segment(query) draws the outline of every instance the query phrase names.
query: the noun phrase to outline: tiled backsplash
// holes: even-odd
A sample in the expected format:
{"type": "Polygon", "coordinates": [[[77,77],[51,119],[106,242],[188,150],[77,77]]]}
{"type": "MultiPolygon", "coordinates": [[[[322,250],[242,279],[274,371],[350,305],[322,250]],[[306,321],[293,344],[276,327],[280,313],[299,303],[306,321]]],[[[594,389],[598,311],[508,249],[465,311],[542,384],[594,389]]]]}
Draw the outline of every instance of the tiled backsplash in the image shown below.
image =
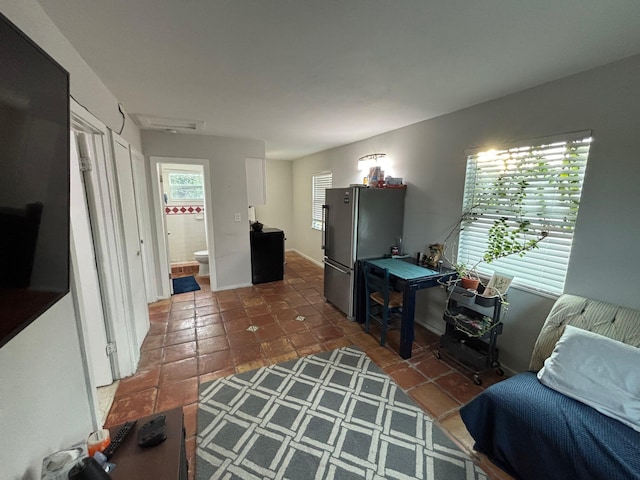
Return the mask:
{"type": "Polygon", "coordinates": [[[165,206],[165,215],[178,215],[199,214],[204,213],[204,205],[183,205],[179,206],[165,206]]]}

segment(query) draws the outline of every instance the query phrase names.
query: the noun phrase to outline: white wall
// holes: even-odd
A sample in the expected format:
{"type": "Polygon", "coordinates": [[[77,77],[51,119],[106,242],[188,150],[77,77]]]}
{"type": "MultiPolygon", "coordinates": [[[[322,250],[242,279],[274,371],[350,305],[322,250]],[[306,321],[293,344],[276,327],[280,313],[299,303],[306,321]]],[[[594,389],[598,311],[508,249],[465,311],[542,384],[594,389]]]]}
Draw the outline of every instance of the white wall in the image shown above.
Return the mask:
{"type": "MultiPolygon", "coordinates": [[[[640,268],[640,257],[637,252],[640,224],[635,218],[632,206],[640,202],[640,167],[637,161],[637,120],[640,116],[640,98],[636,88],[640,83],[640,55],[622,61],[381,135],[367,140],[296,160],[293,169],[294,207],[294,247],[317,260],[321,260],[320,233],[310,230],[311,174],[317,171],[333,170],[335,187],[363,181],[356,165],[359,156],[378,151],[386,152],[393,160],[391,175],[404,177],[407,189],[404,234],[407,252],[423,251],[427,244],[443,240],[461,214],[467,148],[588,129],[593,130],[593,140],[565,291],[640,309],[636,271],[640,268]]],[[[554,300],[518,290],[511,289],[504,333],[499,340],[501,359],[509,368],[525,370],[538,331],[554,300]]],[[[442,329],[443,292],[436,288],[419,294],[417,320],[442,329]]]]}
{"type": "MultiPolygon", "coordinates": [[[[36,480],[40,478],[42,459],[49,454],[83,440],[95,427],[92,416],[91,397],[86,386],[89,382],[84,369],[75,310],[72,295],[67,295],[8,343],[0,349],[0,433],[3,439],[0,451],[0,476],[4,479],[36,480]]],[[[116,99],[47,16],[35,0],[0,0],[0,9],[3,14],[65,68],[70,74],[71,95],[81,104],[114,130],[120,130],[122,123],[116,99]]],[[[138,128],[129,120],[121,135],[139,149],[141,143],[138,128]]]]}
{"type": "Polygon", "coordinates": [[[170,234],[168,237],[170,258],[170,262],[190,262],[195,261],[194,252],[198,251],[207,250],[206,235],[204,218],[204,214],[176,214],[174,215],[166,215],[167,229],[170,234]]]}
{"type": "Polygon", "coordinates": [[[0,433],[2,437],[2,447],[0,451],[0,477],[5,479],[39,480],[43,457],[84,440],[93,429],[91,414],[72,296],[67,295],[0,349],[0,433]]]}
{"type": "Polygon", "coordinates": [[[284,231],[286,239],[285,248],[289,249],[293,243],[294,239],[293,224],[293,191],[292,187],[293,181],[292,176],[293,172],[292,167],[293,162],[289,161],[270,160],[266,160],[266,204],[255,207],[256,215],[256,219],[267,226],[273,228],[278,228],[284,231]]]}
{"type": "MultiPolygon", "coordinates": [[[[70,84],[71,94],[77,102],[83,106],[115,132],[119,132],[123,126],[122,116],[118,109],[118,100],[106,87],[100,79],[48,17],[38,2],[34,0],[0,0],[0,7],[3,14],[67,70],[70,74],[70,84]]],[[[127,118],[121,136],[137,149],[141,151],[139,130],[130,118],[127,118]]]]}
{"type": "Polygon", "coordinates": [[[145,155],[151,157],[196,158],[209,160],[212,190],[211,195],[212,209],[206,210],[207,222],[213,222],[215,257],[213,262],[216,273],[218,289],[227,289],[251,284],[251,277],[248,210],[245,161],[246,157],[264,158],[265,146],[263,141],[236,139],[204,135],[176,134],[143,130],[141,137],[145,155]],[[235,222],[233,216],[238,212],[241,216],[241,222],[235,222]]]}

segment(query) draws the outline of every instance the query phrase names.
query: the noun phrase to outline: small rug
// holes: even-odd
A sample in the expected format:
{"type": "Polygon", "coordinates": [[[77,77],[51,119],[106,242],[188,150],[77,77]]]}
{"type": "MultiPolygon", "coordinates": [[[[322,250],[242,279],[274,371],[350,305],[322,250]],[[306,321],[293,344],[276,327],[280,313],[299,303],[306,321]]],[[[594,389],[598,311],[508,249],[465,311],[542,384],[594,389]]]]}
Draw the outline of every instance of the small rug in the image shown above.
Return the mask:
{"type": "Polygon", "coordinates": [[[487,478],[484,472],[440,430],[424,412],[363,352],[356,347],[346,347],[215,380],[200,385],[197,426],[196,480],[225,479],[229,480],[262,479],[323,480],[382,479],[479,480],[487,478]]]}
{"type": "Polygon", "coordinates": [[[172,279],[173,284],[173,288],[174,294],[184,293],[194,291],[200,290],[200,287],[194,277],[195,276],[187,276],[189,277],[184,277],[172,279]]]}

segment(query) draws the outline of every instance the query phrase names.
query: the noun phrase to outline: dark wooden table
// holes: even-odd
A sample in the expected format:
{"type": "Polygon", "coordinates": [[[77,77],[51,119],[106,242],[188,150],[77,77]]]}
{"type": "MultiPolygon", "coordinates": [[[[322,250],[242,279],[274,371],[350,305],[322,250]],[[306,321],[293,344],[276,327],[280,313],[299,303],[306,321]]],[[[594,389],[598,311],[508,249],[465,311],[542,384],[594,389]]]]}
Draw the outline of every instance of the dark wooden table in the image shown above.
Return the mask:
{"type": "MultiPolygon", "coordinates": [[[[391,277],[399,280],[398,284],[402,287],[403,295],[403,302],[399,354],[404,359],[411,358],[412,350],[412,345],[414,338],[415,294],[417,290],[436,286],[457,274],[452,270],[435,271],[400,258],[382,258],[365,260],[363,261],[380,269],[388,269],[391,277]]],[[[364,288],[362,292],[358,293],[358,297],[364,296],[364,288]]],[[[361,310],[360,314],[365,315],[361,310]]]]}
{"type": "MultiPolygon", "coordinates": [[[[160,413],[138,419],[136,425],[110,459],[116,466],[109,474],[113,480],[186,480],[188,474],[185,445],[185,439],[182,407],[164,412],[166,418],[166,431],[167,439],[163,442],[156,446],[148,448],[140,447],[137,443],[138,430],[148,421],[160,414],[160,413]]],[[[109,428],[112,439],[122,425],[109,428]]]]}

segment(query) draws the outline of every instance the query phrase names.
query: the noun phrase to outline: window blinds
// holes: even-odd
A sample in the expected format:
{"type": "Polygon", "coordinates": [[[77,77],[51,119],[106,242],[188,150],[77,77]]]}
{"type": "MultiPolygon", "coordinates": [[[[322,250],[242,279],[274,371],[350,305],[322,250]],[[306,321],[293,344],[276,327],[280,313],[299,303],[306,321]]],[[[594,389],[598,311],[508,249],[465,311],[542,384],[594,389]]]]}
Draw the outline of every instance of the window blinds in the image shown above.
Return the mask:
{"type": "Polygon", "coordinates": [[[323,172],[312,175],[312,228],[318,230],[322,230],[323,226],[323,211],[322,207],[325,202],[325,190],[332,187],[332,172],[323,172]]]}
{"type": "Polygon", "coordinates": [[[534,240],[544,232],[548,235],[538,243],[538,248],[529,251],[523,256],[516,254],[488,263],[483,262],[478,265],[478,272],[489,275],[494,271],[515,276],[513,284],[552,294],[559,294],[563,292],[591,139],[591,131],[584,131],[536,140],[495,150],[482,150],[476,149],[468,151],[466,177],[463,204],[464,217],[461,228],[457,261],[472,265],[481,260],[486,250],[489,231],[495,220],[507,217],[509,225],[515,225],[514,220],[530,222],[525,240],[534,240]]]}

